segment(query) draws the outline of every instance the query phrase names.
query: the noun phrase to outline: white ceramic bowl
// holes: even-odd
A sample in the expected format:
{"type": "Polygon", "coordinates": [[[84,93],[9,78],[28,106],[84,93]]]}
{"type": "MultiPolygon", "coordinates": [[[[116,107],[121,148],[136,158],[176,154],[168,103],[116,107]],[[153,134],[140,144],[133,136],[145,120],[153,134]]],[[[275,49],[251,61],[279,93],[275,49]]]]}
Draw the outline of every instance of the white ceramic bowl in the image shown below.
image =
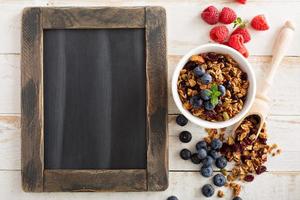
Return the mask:
{"type": "Polygon", "coordinates": [[[175,103],[178,108],[183,115],[192,122],[202,127],[209,128],[222,128],[230,126],[241,120],[247,113],[251,107],[255,98],[256,92],[256,82],[255,75],[252,68],[250,64],[240,53],[233,49],[224,45],[216,44],[207,44],[199,46],[193,49],[189,52],[179,61],[173,74],[172,81],[172,92],[175,103]],[[241,111],[236,115],[232,118],[228,120],[220,122],[212,122],[193,116],[189,111],[184,108],[179,96],[177,89],[177,83],[180,71],[188,61],[191,56],[197,54],[202,53],[206,53],[208,52],[213,52],[230,55],[239,65],[242,70],[247,73],[249,82],[249,86],[246,100],[244,105],[241,111]]]}

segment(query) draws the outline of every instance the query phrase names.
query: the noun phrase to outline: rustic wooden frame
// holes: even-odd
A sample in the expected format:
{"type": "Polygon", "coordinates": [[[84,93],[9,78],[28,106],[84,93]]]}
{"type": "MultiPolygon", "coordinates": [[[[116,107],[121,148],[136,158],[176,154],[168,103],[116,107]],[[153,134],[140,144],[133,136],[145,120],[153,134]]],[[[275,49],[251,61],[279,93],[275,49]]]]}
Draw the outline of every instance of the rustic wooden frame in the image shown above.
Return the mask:
{"type": "Polygon", "coordinates": [[[122,8],[106,7],[84,8],[58,8],[34,7],[24,9],[22,21],[22,53],[21,57],[22,111],[21,121],[22,125],[22,183],[24,191],[33,192],[74,191],[158,191],[165,190],[168,186],[167,115],[167,70],[166,47],[166,21],[165,10],[160,7],[127,7],[122,8]],[[43,29],[84,29],[117,28],[145,28],[146,50],[146,56],[147,126],[147,169],[113,170],[44,170],[44,146],[43,95],[43,29]]]}

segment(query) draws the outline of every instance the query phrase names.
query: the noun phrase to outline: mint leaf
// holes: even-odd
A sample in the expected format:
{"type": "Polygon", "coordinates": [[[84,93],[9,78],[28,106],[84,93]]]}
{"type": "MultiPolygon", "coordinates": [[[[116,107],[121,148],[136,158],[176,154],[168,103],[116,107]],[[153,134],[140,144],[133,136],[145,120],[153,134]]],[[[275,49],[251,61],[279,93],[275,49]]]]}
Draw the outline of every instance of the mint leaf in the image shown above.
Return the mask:
{"type": "Polygon", "coordinates": [[[220,91],[216,91],[215,93],[214,91],[214,95],[217,97],[219,97],[222,93],[220,91]]]}
{"type": "Polygon", "coordinates": [[[215,96],[211,97],[211,100],[210,101],[212,104],[214,106],[218,104],[218,98],[215,96]]]}
{"type": "Polygon", "coordinates": [[[233,23],[234,24],[233,28],[240,27],[241,28],[245,28],[247,23],[247,21],[243,21],[242,18],[238,17],[233,23]]]}
{"type": "Polygon", "coordinates": [[[218,91],[218,88],[217,84],[213,84],[211,87],[211,88],[212,93],[216,93],[214,92],[218,91]]]}

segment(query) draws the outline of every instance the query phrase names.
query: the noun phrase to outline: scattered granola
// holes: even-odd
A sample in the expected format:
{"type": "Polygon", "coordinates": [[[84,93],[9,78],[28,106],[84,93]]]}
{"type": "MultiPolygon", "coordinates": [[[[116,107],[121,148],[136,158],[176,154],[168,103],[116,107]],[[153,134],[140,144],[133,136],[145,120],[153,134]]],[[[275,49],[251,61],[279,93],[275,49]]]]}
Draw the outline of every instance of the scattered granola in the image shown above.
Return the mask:
{"type": "Polygon", "coordinates": [[[215,138],[221,138],[223,142],[224,142],[220,151],[226,158],[230,163],[230,160],[234,164],[232,168],[228,174],[223,171],[220,172],[227,176],[227,179],[229,188],[233,190],[233,196],[239,196],[241,189],[241,185],[237,183],[238,181],[247,182],[251,182],[255,179],[255,175],[259,175],[267,171],[265,164],[267,160],[268,155],[274,156],[281,153],[281,149],[279,149],[277,144],[268,145],[267,143],[268,133],[267,135],[266,125],[264,124],[257,138],[256,139],[256,134],[260,120],[257,116],[251,115],[245,119],[237,129],[235,133],[225,139],[224,134],[224,130],[220,131],[216,129],[206,129],[208,136],[204,139],[207,141],[211,141],[215,138]]]}
{"type": "Polygon", "coordinates": [[[195,116],[210,121],[226,121],[233,117],[241,111],[246,100],[249,83],[246,73],[242,71],[237,63],[228,55],[219,54],[212,52],[197,55],[193,55],[180,72],[177,84],[179,96],[183,104],[184,108],[191,112],[195,116]]]}
{"type": "Polygon", "coordinates": [[[217,197],[223,198],[224,196],[224,192],[220,190],[219,190],[217,194],[219,196],[217,197]]]}

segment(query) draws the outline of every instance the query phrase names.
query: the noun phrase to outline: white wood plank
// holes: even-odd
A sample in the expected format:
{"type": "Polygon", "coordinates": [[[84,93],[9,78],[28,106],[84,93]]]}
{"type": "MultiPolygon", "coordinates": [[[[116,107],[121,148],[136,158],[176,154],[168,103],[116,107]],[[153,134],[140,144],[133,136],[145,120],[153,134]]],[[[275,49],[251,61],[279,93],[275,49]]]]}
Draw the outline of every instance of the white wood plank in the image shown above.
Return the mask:
{"type": "MultiPolygon", "coordinates": [[[[270,138],[270,143],[276,143],[283,149],[283,153],[277,157],[271,157],[268,162],[268,170],[273,171],[300,171],[300,147],[297,142],[300,141],[300,135],[298,131],[300,128],[300,116],[273,116],[269,118],[268,126],[270,138]]],[[[192,164],[191,162],[180,159],[179,155],[180,149],[187,148],[195,152],[195,144],[205,136],[206,134],[203,128],[197,126],[191,123],[184,127],[177,126],[175,122],[176,115],[169,115],[169,158],[170,170],[185,170],[183,171],[199,170],[199,166],[192,164]],[[178,138],[178,134],[184,130],[188,130],[193,134],[193,138],[191,142],[187,144],[181,143],[178,138]]],[[[15,116],[11,115],[7,116],[1,115],[0,120],[0,170],[20,170],[20,115],[15,116]]]]}
{"type": "MultiPolygon", "coordinates": [[[[20,96],[21,92],[20,87],[20,56],[18,55],[0,55],[0,113],[20,113],[20,96]]],[[[1,40],[1,36],[0,39],[1,40]]],[[[1,41],[0,42],[1,45],[1,41]]]]}
{"type": "MultiPolygon", "coordinates": [[[[275,76],[275,80],[271,89],[270,96],[272,100],[272,104],[271,115],[300,115],[300,87],[300,77],[300,66],[299,68],[300,58],[298,57],[286,57],[281,64],[280,68],[275,76]]],[[[269,57],[250,57],[249,60],[252,65],[256,75],[257,79],[257,84],[259,88],[260,81],[263,80],[265,71],[266,71],[271,58],[269,57]]],[[[180,56],[169,56],[168,63],[168,79],[169,79],[167,83],[171,83],[172,75],[175,68],[180,59],[180,56]]],[[[169,114],[174,114],[179,112],[173,100],[171,93],[171,88],[169,84],[169,114]]]]}
{"type": "MultiPolygon", "coordinates": [[[[20,3],[16,1],[4,1],[0,5],[1,12],[0,15],[0,24],[2,28],[0,30],[0,53],[20,53],[20,24],[22,9],[27,6],[130,6],[157,5],[165,7],[167,12],[168,27],[168,51],[170,54],[181,55],[198,45],[206,43],[209,41],[208,33],[211,26],[205,24],[199,17],[199,13],[208,5],[213,4],[220,8],[227,6],[234,8],[238,15],[250,20],[255,15],[263,13],[267,15],[271,27],[269,31],[263,32],[251,31],[253,39],[248,45],[251,55],[270,55],[275,35],[279,28],[284,22],[288,18],[294,21],[296,26],[300,27],[300,11],[300,1],[280,1],[271,3],[268,1],[256,1],[250,2],[245,6],[236,3],[232,1],[215,1],[216,3],[209,1],[193,1],[189,0],[183,1],[152,1],[119,1],[121,0],[99,1],[93,0],[83,1],[75,0],[77,1],[66,0],[62,1],[52,0],[47,1],[43,0],[35,1],[33,0],[20,3]]],[[[300,41],[300,32],[296,31],[294,43],[287,54],[293,56],[300,55],[300,46],[298,45],[300,41]]]]}
{"type": "MultiPolygon", "coordinates": [[[[273,86],[273,90],[271,95],[273,99],[273,106],[271,112],[272,115],[300,115],[300,77],[299,79],[300,70],[299,65],[300,61],[300,57],[289,57],[284,59],[281,68],[276,76],[276,80],[273,86]]],[[[20,84],[20,55],[0,55],[0,113],[20,113],[20,95],[21,91],[20,84]]],[[[268,67],[269,57],[253,57],[249,58],[257,75],[258,84],[263,77],[264,71],[268,67]]],[[[171,81],[171,76],[176,65],[180,58],[180,56],[168,56],[169,67],[168,76],[169,85],[171,81]]],[[[172,114],[180,113],[179,112],[174,103],[170,90],[170,84],[169,86],[169,108],[168,112],[172,114]]]]}
{"type": "MultiPolygon", "coordinates": [[[[134,192],[126,193],[122,192],[106,193],[26,193],[21,190],[21,182],[20,171],[0,171],[0,189],[1,199],[18,200],[22,199],[23,200],[59,200],[70,199],[79,200],[83,199],[90,200],[97,200],[101,199],[110,200],[130,200],[134,199],[153,200],[153,199],[160,200],[165,200],[168,196],[175,195],[180,199],[194,200],[205,199],[201,192],[201,187],[207,183],[211,183],[211,179],[203,178],[196,172],[170,172],[169,177],[170,182],[169,187],[165,192],[134,192]]],[[[263,199],[266,200],[282,199],[287,200],[300,200],[300,173],[266,173],[256,178],[250,185],[245,183],[242,187],[242,192],[240,196],[244,199],[251,200],[263,199]]],[[[226,193],[224,199],[231,199],[232,193],[223,187],[220,189],[226,193]]],[[[215,192],[215,195],[209,199],[214,200],[221,199],[217,197],[215,192]]],[[[217,192],[219,188],[215,187],[217,192]]]]}

